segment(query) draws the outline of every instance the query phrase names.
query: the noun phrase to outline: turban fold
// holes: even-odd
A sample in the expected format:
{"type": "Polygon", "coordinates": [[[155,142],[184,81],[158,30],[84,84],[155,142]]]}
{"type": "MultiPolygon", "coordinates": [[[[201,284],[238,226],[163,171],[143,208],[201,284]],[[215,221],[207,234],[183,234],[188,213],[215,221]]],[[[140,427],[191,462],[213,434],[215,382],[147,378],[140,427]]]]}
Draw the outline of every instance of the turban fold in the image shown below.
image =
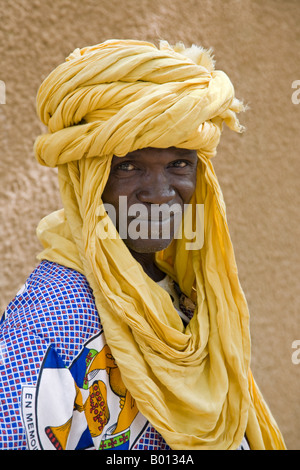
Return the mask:
{"type": "Polygon", "coordinates": [[[37,109],[41,120],[48,128],[48,133],[38,137],[35,143],[35,156],[42,165],[58,168],[60,190],[64,208],[44,218],[38,225],[37,234],[44,247],[38,259],[47,259],[77,270],[85,275],[92,289],[107,341],[121,373],[124,382],[141,412],[162,435],[172,449],[236,449],[246,433],[252,449],[285,449],[282,436],[252,376],[250,368],[250,340],[248,307],[240,284],[232,245],[227,224],[225,205],[211,159],[215,155],[224,122],[234,131],[243,131],[236,114],[243,110],[243,104],[235,97],[233,85],[225,73],[217,70],[210,52],[195,46],[186,49],[181,42],[173,47],[163,40],[158,47],[148,42],[129,40],[110,40],[101,44],[76,50],[44,80],[37,95],[37,109]],[[149,147],[163,148],[177,147],[197,150],[198,160],[196,189],[190,204],[197,210],[198,204],[204,204],[204,245],[199,249],[187,250],[185,234],[156,255],[157,266],[179,284],[180,289],[196,303],[195,313],[188,326],[184,327],[167,293],[148,277],[129,251],[103,208],[101,196],[107,182],[113,155],[121,157],[132,151],[149,147]],[[100,236],[105,227],[107,238],[100,236]]]}

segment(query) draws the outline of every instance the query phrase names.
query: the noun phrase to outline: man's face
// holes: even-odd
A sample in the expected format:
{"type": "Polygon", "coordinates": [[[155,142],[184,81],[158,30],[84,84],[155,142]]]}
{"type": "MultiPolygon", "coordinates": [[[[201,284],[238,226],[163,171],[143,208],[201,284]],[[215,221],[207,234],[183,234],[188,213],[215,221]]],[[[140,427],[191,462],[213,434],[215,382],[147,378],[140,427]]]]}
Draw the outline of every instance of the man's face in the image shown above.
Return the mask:
{"type": "Polygon", "coordinates": [[[182,216],[185,204],[188,204],[195,190],[196,183],[197,151],[172,147],[167,149],[147,148],[128,153],[125,157],[113,157],[110,174],[102,196],[103,203],[113,205],[116,211],[116,227],[128,248],[139,253],[147,253],[156,252],[166,248],[173,239],[178,223],[175,223],[176,215],[169,209],[181,210],[182,216]],[[142,233],[141,237],[137,237],[136,231],[142,233]],[[126,201],[125,212],[123,202],[126,201]],[[133,227],[138,230],[133,231],[133,227]],[[122,234],[126,233],[125,238],[122,234]]]}

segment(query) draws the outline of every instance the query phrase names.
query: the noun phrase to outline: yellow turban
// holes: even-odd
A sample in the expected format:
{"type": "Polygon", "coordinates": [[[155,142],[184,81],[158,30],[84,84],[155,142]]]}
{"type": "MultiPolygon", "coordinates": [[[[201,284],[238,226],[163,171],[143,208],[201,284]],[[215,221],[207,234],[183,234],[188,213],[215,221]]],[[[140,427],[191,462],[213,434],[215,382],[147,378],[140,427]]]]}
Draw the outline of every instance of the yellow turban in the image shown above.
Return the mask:
{"type": "Polygon", "coordinates": [[[35,144],[36,158],[41,164],[58,168],[60,188],[64,209],[49,215],[40,222],[37,233],[45,249],[38,259],[47,259],[77,270],[85,275],[92,289],[107,341],[118,365],[124,382],[141,412],[162,435],[172,449],[237,449],[245,433],[252,449],[285,449],[282,436],[253,379],[250,369],[250,343],[248,307],[239,282],[233,249],[229,234],[223,197],[210,159],[215,155],[224,122],[235,131],[242,131],[236,115],[244,106],[235,98],[232,84],[224,72],[215,70],[211,52],[195,46],[186,49],[181,42],[173,48],[163,40],[158,48],[151,43],[131,40],[111,40],[95,46],[77,49],[45,79],[38,92],[37,109],[42,122],[48,126],[48,133],[39,137],[35,144]],[[167,148],[172,146],[198,150],[197,186],[191,205],[204,204],[204,244],[200,249],[186,250],[186,238],[174,239],[167,249],[155,254],[158,266],[177,281],[182,291],[196,303],[195,313],[188,327],[184,327],[167,293],[146,275],[142,268],[129,252],[103,208],[101,196],[109,175],[112,155],[123,156],[136,149],[150,147],[167,148]],[[106,229],[107,239],[102,236],[106,229]]]}

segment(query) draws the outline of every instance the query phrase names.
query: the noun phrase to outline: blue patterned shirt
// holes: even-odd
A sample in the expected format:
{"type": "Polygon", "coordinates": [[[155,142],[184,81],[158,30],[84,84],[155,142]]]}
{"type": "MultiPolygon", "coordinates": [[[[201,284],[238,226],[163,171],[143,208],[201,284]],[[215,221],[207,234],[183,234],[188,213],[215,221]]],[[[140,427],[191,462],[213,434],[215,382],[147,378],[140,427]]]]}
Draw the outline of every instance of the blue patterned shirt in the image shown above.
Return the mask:
{"type": "Polygon", "coordinates": [[[28,278],[24,286],[8,306],[0,324],[0,449],[22,450],[27,449],[115,449],[150,450],[169,449],[163,438],[137,409],[134,401],[125,387],[105,339],[92,292],[85,277],[77,272],[52,262],[42,261],[28,278]]]}

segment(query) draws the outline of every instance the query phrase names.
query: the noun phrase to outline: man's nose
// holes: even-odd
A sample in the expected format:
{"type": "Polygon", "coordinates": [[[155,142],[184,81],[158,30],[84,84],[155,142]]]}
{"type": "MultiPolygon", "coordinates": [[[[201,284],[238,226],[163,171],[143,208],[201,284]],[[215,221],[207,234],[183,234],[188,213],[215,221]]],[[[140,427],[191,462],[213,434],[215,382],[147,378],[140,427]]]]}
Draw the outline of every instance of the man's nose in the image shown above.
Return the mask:
{"type": "Polygon", "coordinates": [[[162,173],[158,174],[154,174],[148,175],[144,178],[141,179],[141,185],[137,195],[138,200],[142,203],[159,204],[165,204],[173,200],[176,194],[174,189],[169,182],[167,177],[162,173]]]}

